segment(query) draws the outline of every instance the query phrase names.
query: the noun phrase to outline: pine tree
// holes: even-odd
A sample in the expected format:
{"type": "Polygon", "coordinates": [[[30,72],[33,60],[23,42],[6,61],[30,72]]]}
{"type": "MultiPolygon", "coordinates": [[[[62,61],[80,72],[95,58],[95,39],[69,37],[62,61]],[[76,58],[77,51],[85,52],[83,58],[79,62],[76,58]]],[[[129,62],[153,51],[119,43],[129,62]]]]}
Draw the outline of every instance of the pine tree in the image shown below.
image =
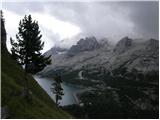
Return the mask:
{"type": "Polygon", "coordinates": [[[17,56],[18,48],[18,44],[11,38],[10,37],[10,42],[12,47],[11,50],[11,54],[12,58],[16,60],[17,62],[18,60],[18,54],[17,56]]]}
{"type": "Polygon", "coordinates": [[[20,20],[18,30],[19,30],[17,34],[16,35],[16,40],[15,42],[12,38],[10,39],[12,47],[11,50],[13,58],[15,58],[20,65],[24,66],[25,72],[25,78],[26,84],[25,82],[26,95],[28,95],[29,89],[29,85],[27,77],[27,73],[35,74],[36,73],[44,69],[44,67],[51,63],[50,56],[48,57],[43,56],[41,52],[44,46],[44,42],[41,41],[41,39],[42,35],[40,33],[39,26],[37,21],[33,21],[31,15],[28,16],[28,17],[25,15],[24,19],[20,20]]]}
{"type": "Polygon", "coordinates": [[[56,104],[59,105],[58,101],[62,99],[62,95],[64,95],[63,90],[63,88],[61,86],[62,80],[60,75],[56,74],[55,79],[54,77],[55,82],[51,85],[53,85],[53,88],[51,88],[52,91],[55,95],[56,100],[56,104]]]}

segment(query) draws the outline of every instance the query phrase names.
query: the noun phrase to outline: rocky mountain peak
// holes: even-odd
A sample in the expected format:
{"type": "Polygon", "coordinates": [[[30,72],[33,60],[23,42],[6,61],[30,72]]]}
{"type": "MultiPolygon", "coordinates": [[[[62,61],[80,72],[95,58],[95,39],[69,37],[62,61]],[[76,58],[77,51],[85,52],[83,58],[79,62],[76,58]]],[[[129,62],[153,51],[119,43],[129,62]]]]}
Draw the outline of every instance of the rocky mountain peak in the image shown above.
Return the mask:
{"type": "Polygon", "coordinates": [[[88,50],[96,48],[99,44],[96,39],[95,37],[86,37],[85,39],[81,39],[77,42],[77,46],[82,47],[82,49],[88,49],[88,50]]]}
{"type": "Polygon", "coordinates": [[[157,51],[159,50],[159,41],[155,39],[149,39],[146,43],[146,50],[157,51]]]}
{"type": "Polygon", "coordinates": [[[84,40],[83,38],[78,41],[76,45],[74,45],[69,49],[68,54],[70,56],[72,56],[80,52],[86,51],[90,51],[96,49],[97,49],[101,46],[100,45],[96,39],[95,37],[86,37],[84,40]]]}
{"type": "Polygon", "coordinates": [[[102,46],[102,44],[95,41],[95,44],[92,44],[92,39],[91,41],[87,39],[89,43],[92,47],[89,49],[86,39],[80,39],[80,40],[77,44],[72,46],[65,54],[59,55],[55,55],[54,58],[53,67],[54,69],[60,67],[61,67],[65,69],[72,68],[72,70],[82,69],[82,64],[89,69],[91,69],[103,66],[106,69],[110,71],[116,69],[123,68],[127,68],[127,70],[138,69],[136,70],[144,72],[153,71],[158,71],[159,69],[159,47],[158,40],[153,39],[145,40],[137,39],[137,40],[126,37],[123,37],[117,44],[114,48],[115,54],[113,54],[113,46],[110,47],[102,46]],[[94,47],[96,46],[100,46],[100,49],[94,49],[99,47],[94,47]],[[108,50],[106,49],[109,48],[108,50]]]}
{"type": "Polygon", "coordinates": [[[124,52],[132,46],[133,39],[132,41],[132,39],[128,37],[125,37],[121,39],[116,45],[114,49],[114,52],[119,53],[123,53],[124,52]]]}

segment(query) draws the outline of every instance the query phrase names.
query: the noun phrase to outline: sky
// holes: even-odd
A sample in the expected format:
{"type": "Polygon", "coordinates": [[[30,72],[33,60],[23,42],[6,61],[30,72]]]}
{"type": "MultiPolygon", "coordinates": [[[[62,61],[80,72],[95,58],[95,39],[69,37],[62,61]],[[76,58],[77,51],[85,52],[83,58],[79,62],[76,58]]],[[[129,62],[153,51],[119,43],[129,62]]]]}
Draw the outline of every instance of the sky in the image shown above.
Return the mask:
{"type": "Polygon", "coordinates": [[[45,43],[43,52],[48,50],[54,46],[58,46],[68,48],[75,44],[80,38],[90,36],[95,36],[98,40],[105,37],[112,42],[115,43],[125,36],[128,36],[132,38],[143,38],[148,39],[152,38],[159,39],[159,6],[158,1],[117,1],[111,2],[107,1],[81,2],[75,2],[73,1],[69,2],[59,1],[61,2],[56,1],[40,2],[37,1],[33,2],[29,2],[3,2],[2,6],[3,14],[4,12],[5,23],[7,34],[7,45],[9,49],[10,47],[9,38],[11,37],[15,39],[15,35],[17,34],[19,21],[24,18],[25,14],[26,15],[32,14],[31,15],[34,20],[38,21],[42,35],[42,39],[45,43]]]}

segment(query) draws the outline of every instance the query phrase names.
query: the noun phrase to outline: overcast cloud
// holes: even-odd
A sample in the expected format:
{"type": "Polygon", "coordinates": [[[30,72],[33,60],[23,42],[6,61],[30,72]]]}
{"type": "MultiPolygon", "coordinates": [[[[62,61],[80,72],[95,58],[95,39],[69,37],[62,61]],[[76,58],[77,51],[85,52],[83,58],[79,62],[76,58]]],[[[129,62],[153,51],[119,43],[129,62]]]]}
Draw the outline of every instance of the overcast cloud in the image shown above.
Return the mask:
{"type": "Polygon", "coordinates": [[[39,22],[40,28],[42,32],[43,37],[42,37],[45,42],[45,51],[49,49],[55,45],[65,47],[69,47],[77,42],[81,37],[90,36],[94,36],[99,39],[105,37],[114,42],[114,43],[121,39],[122,37],[127,36],[134,38],[148,38],[146,39],[152,38],[159,39],[159,10],[158,1],[152,2],[137,2],[133,1],[131,2],[72,2],[50,2],[42,3],[38,2],[22,3],[13,2],[3,3],[4,16],[6,20],[6,26],[8,37],[14,37],[17,32],[17,28],[18,26],[19,20],[23,18],[25,14],[30,14],[39,22]]]}

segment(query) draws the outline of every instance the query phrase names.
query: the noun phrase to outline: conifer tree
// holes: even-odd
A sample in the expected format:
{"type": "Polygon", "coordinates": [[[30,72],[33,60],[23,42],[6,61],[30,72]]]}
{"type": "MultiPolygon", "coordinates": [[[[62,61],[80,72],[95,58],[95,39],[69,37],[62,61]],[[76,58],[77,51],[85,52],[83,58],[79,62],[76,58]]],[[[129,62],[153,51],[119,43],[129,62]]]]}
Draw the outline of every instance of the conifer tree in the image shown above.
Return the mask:
{"type": "Polygon", "coordinates": [[[44,67],[51,63],[50,56],[48,57],[43,56],[41,52],[44,46],[44,42],[41,41],[42,34],[41,36],[40,32],[38,22],[34,20],[33,22],[31,15],[27,16],[25,14],[25,16],[21,21],[20,19],[18,30],[19,30],[17,34],[16,35],[16,40],[15,42],[12,38],[10,39],[12,47],[11,50],[13,58],[15,58],[20,65],[24,66],[25,72],[25,80],[26,82],[25,87],[27,91],[27,95],[29,91],[29,85],[27,77],[27,73],[35,74],[40,71],[44,69],[44,67]]]}
{"type": "Polygon", "coordinates": [[[17,56],[18,49],[17,51],[18,47],[18,44],[11,38],[10,37],[10,42],[12,47],[11,50],[11,54],[12,58],[16,60],[17,62],[18,60],[18,54],[17,56]]]}
{"type": "Polygon", "coordinates": [[[53,88],[51,88],[52,92],[55,94],[56,104],[59,105],[59,102],[58,101],[62,99],[62,95],[64,95],[62,85],[61,87],[62,80],[60,75],[56,74],[54,80],[56,81],[52,84],[53,86],[53,88]]]}

